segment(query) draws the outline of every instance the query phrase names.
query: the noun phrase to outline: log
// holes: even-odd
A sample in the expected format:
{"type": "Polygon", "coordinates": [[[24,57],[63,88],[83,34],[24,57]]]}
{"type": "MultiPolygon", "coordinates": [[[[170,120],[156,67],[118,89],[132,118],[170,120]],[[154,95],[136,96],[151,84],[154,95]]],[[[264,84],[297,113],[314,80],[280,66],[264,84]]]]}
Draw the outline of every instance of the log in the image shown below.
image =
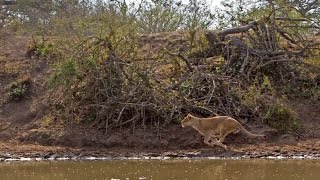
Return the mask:
{"type": "Polygon", "coordinates": [[[0,5],[12,5],[16,4],[16,1],[12,0],[1,0],[0,3],[0,5]]]}
{"type": "Polygon", "coordinates": [[[237,27],[224,30],[219,33],[220,39],[223,40],[224,40],[226,35],[233,34],[235,34],[248,31],[250,29],[254,26],[258,24],[257,23],[256,21],[253,21],[251,22],[246,25],[237,27]]]}

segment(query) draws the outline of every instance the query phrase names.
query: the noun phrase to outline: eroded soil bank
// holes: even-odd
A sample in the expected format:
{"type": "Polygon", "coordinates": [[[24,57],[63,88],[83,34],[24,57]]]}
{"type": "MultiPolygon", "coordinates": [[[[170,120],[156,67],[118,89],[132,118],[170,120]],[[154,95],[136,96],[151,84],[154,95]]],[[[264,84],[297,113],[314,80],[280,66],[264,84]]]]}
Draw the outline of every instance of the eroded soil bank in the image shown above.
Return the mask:
{"type": "MultiPolygon", "coordinates": [[[[258,141],[256,140],[248,139],[243,135],[232,135],[226,139],[226,143],[230,149],[228,152],[218,147],[208,147],[202,143],[202,137],[194,133],[194,135],[184,136],[186,138],[179,138],[169,141],[165,138],[162,140],[151,143],[150,139],[134,138],[128,141],[117,137],[120,141],[116,143],[107,138],[103,144],[101,140],[93,144],[84,144],[81,146],[53,145],[41,145],[35,141],[24,142],[13,140],[0,143],[0,161],[21,160],[31,160],[27,158],[35,160],[82,159],[119,159],[132,158],[143,159],[190,158],[286,158],[309,159],[320,159],[320,142],[319,138],[295,139],[293,136],[285,135],[271,139],[258,141]],[[129,141],[133,144],[128,145],[129,141]],[[124,142],[128,144],[119,144],[124,142]]],[[[192,130],[186,130],[186,133],[192,133],[192,130]]],[[[65,142],[72,142],[69,140],[65,142]]]]}
{"type": "Polygon", "coordinates": [[[271,157],[306,158],[319,158],[320,150],[320,102],[303,99],[291,99],[288,103],[294,111],[298,113],[302,130],[298,135],[295,131],[283,134],[259,124],[247,124],[246,128],[251,132],[260,133],[265,133],[268,137],[264,140],[251,139],[242,134],[231,135],[227,137],[226,144],[231,151],[225,151],[218,147],[210,148],[203,143],[203,138],[192,128],[182,128],[178,123],[166,127],[150,129],[137,128],[133,133],[131,129],[117,129],[107,134],[87,126],[79,126],[66,123],[62,124],[56,119],[51,117],[44,96],[44,86],[47,76],[50,72],[49,66],[39,60],[37,65],[30,63],[31,59],[26,54],[32,38],[24,37],[13,37],[5,43],[0,44],[0,150],[0,161],[28,158],[51,159],[65,158],[76,159],[90,157],[120,158],[127,157],[216,157],[232,157],[255,158],[271,157]],[[29,97],[17,102],[6,102],[5,96],[11,83],[22,79],[27,75],[31,79],[33,92],[29,97]]]}
{"type": "Polygon", "coordinates": [[[310,140],[307,142],[302,142],[295,145],[291,145],[277,146],[268,144],[258,145],[244,145],[240,146],[235,150],[225,151],[221,149],[204,148],[172,151],[167,150],[155,150],[157,149],[149,150],[130,149],[120,148],[119,149],[113,148],[109,149],[97,148],[72,148],[55,146],[47,147],[49,146],[33,145],[32,144],[26,145],[20,145],[12,143],[1,143],[0,161],[18,161],[41,160],[101,160],[124,159],[163,159],[186,158],[190,159],[197,158],[195,159],[226,158],[258,158],[281,159],[287,158],[290,159],[320,159],[319,141],[310,140]],[[317,144],[319,148],[314,148],[313,143],[317,144]]]}

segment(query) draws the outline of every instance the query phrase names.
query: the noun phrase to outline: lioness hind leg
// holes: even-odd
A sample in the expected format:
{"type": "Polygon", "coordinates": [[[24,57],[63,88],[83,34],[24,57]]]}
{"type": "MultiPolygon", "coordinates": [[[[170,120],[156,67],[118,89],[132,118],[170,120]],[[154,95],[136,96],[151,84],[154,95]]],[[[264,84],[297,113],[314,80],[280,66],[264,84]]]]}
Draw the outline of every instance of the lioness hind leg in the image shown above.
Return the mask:
{"type": "Polygon", "coordinates": [[[223,143],[227,135],[228,134],[223,134],[219,139],[219,143],[223,143]]]}
{"type": "Polygon", "coordinates": [[[237,129],[237,130],[232,133],[235,134],[236,134],[240,132],[240,129],[237,129]]]}
{"type": "Polygon", "coordinates": [[[223,143],[227,135],[228,135],[234,131],[220,131],[220,135],[219,140],[220,143],[223,143]]]}

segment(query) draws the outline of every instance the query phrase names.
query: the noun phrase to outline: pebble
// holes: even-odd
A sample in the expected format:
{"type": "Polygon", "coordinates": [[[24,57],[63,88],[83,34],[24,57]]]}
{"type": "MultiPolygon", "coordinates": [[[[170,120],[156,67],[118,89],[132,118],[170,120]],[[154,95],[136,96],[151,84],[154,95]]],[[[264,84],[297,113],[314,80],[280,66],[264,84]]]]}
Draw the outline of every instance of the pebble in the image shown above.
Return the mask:
{"type": "Polygon", "coordinates": [[[62,154],[62,155],[50,153],[48,154],[26,154],[29,156],[25,156],[10,154],[8,153],[4,154],[0,154],[0,162],[26,161],[41,161],[48,160],[52,161],[57,160],[110,160],[114,159],[125,160],[125,159],[130,160],[157,160],[180,159],[249,159],[253,158],[274,159],[320,159],[320,152],[310,152],[307,154],[303,154],[302,152],[292,153],[284,152],[286,153],[274,152],[257,152],[235,153],[228,153],[215,156],[213,155],[198,153],[180,153],[172,152],[174,153],[167,152],[163,154],[155,154],[157,153],[148,154],[145,156],[140,155],[138,156],[127,156],[129,155],[124,156],[112,157],[111,155],[103,156],[83,156],[83,154],[78,155],[72,154],[62,154]]]}

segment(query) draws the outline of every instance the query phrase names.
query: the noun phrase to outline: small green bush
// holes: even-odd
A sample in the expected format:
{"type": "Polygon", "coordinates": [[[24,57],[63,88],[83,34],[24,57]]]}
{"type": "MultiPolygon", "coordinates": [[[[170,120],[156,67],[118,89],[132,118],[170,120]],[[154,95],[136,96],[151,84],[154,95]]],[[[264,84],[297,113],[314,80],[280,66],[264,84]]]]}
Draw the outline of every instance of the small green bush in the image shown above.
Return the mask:
{"type": "Polygon", "coordinates": [[[244,89],[237,89],[235,90],[237,95],[241,100],[241,105],[242,105],[251,109],[260,109],[262,108],[264,104],[268,102],[268,97],[272,99],[275,95],[275,93],[271,83],[268,77],[269,76],[263,76],[263,78],[260,83],[258,79],[256,79],[253,84],[249,85],[244,89]]]}
{"type": "Polygon", "coordinates": [[[287,106],[283,104],[273,104],[267,108],[267,110],[266,114],[264,118],[267,124],[269,124],[269,125],[283,133],[291,130],[295,131],[299,129],[300,126],[297,114],[293,111],[287,106]]]}
{"type": "Polygon", "coordinates": [[[33,39],[33,41],[27,53],[28,55],[28,56],[32,57],[33,56],[45,58],[50,56],[50,55],[54,50],[54,44],[51,42],[45,39],[37,40],[39,39],[33,39]]]}
{"type": "Polygon", "coordinates": [[[39,44],[40,45],[36,47],[36,54],[41,56],[45,56],[49,54],[52,50],[53,46],[53,44],[49,42],[42,42],[39,44]]]}
{"type": "Polygon", "coordinates": [[[280,86],[278,87],[279,91],[291,98],[298,97],[309,99],[315,101],[316,101],[320,100],[320,88],[317,84],[317,83],[311,80],[306,79],[304,80],[299,80],[285,84],[284,86],[280,86]]]}
{"type": "Polygon", "coordinates": [[[24,98],[30,91],[30,89],[31,81],[28,79],[24,80],[21,80],[23,81],[13,83],[10,87],[8,94],[10,102],[11,101],[18,101],[24,98]]]}

